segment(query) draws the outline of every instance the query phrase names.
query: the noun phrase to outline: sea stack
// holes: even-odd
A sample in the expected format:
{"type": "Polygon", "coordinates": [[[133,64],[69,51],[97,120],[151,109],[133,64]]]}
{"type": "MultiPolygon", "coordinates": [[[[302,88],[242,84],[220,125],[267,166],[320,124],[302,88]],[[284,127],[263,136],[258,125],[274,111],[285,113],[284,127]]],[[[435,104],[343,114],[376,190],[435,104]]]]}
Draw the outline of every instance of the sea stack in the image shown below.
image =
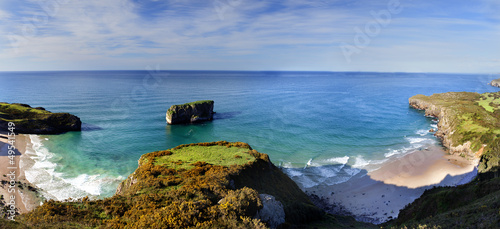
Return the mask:
{"type": "Polygon", "coordinates": [[[166,116],[166,120],[168,124],[178,124],[193,123],[205,121],[209,121],[213,119],[213,114],[216,112],[213,112],[214,102],[213,100],[204,100],[200,101],[197,101],[180,105],[172,105],[167,111],[166,116]]]}

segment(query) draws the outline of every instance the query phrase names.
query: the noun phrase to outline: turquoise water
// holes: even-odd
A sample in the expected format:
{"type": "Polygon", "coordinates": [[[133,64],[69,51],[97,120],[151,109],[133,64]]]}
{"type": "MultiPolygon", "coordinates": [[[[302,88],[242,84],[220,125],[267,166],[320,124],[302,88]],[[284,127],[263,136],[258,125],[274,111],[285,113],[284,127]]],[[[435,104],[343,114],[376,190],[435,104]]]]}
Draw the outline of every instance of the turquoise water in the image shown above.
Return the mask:
{"type": "Polygon", "coordinates": [[[35,165],[26,170],[28,179],[42,188],[53,198],[60,199],[90,195],[104,198],[113,194],[118,184],[136,169],[139,157],[144,153],[171,148],[180,144],[223,140],[246,142],[260,152],[269,154],[273,162],[284,167],[289,175],[306,186],[313,186],[323,182],[335,183],[344,181],[361,169],[381,163],[429,144],[437,144],[436,139],[427,131],[435,126],[431,118],[425,118],[422,112],[409,108],[408,98],[416,94],[429,94],[453,91],[466,91],[485,92],[498,90],[486,84],[499,75],[488,75],[379,73],[285,72],[146,71],[71,71],[67,72],[0,72],[0,101],[26,103],[34,107],[41,106],[53,112],[68,112],[79,116],[83,123],[83,132],[72,132],[60,135],[32,136],[28,154],[34,159],[35,165]],[[215,120],[204,124],[171,126],[166,124],[165,113],[171,105],[205,99],[215,100],[215,120]],[[315,168],[307,171],[318,174],[316,179],[304,181],[301,177],[306,168],[315,168]],[[348,170],[343,170],[343,164],[350,165],[348,170]]]}

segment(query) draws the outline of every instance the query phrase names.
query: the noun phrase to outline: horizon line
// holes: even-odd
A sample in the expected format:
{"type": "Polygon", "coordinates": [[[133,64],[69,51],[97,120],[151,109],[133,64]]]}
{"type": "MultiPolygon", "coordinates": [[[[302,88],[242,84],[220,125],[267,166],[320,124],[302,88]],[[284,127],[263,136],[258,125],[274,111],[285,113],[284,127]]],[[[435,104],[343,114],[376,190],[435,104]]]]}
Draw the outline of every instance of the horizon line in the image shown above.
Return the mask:
{"type": "Polygon", "coordinates": [[[107,72],[130,71],[151,71],[166,72],[170,71],[175,72],[228,72],[314,72],[321,73],[319,72],[328,73],[389,73],[393,74],[402,73],[409,74],[407,73],[416,74],[420,73],[423,74],[460,74],[464,75],[469,74],[481,74],[500,75],[500,72],[492,73],[494,72],[486,72],[482,73],[478,72],[475,73],[471,72],[416,72],[409,72],[393,71],[395,72],[387,71],[388,72],[382,71],[339,71],[317,70],[191,70],[179,69],[163,70],[159,70],[151,69],[153,70],[143,69],[138,69],[106,70],[100,70],[95,70],[16,70],[4,71],[0,70],[0,73],[19,72],[81,72],[107,72]]]}

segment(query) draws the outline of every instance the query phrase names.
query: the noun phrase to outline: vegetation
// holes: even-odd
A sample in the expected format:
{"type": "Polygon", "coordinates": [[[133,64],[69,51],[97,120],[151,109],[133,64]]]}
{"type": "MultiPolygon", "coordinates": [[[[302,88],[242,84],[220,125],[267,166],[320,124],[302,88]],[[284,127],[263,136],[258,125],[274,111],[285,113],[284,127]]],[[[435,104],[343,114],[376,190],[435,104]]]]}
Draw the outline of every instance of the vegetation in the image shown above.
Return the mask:
{"type": "Polygon", "coordinates": [[[16,103],[12,104],[4,103],[0,103],[0,127],[7,126],[7,122],[14,122],[16,133],[50,134],[55,134],[75,130],[81,130],[81,122],[79,118],[68,113],[54,113],[47,111],[42,107],[33,108],[26,104],[22,104],[16,103]]]}
{"type": "Polygon", "coordinates": [[[454,187],[441,187],[428,190],[418,199],[413,202],[400,212],[398,218],[384,226],[394,228],[418,228],[418,225],[425,225],[429,228],[435,227],[446,228],[500,228],[500,177],[486,180],[477,180],[465,185],[454,187]]]}
{"type": "Polygon", "coordinates": [[[229,147],[216,145],[214,146],[198,146],[184,147],[171,151],[174,154],[157,157],[154,164],[165,166],[176,169],[190,169],[194,167],[192,164],[199,161],[203,161],[209,164],[214,164],[223,166],[238,165],[242,165],[254,161],[256,159],[247,153],[248,149],[241,147],[229,147]]]}
{"type": "Polygon", "coordinates": [[[266,228],[265,224],[258,219],[254,219],[255,213],[263,206],[257,194],[264,193],[272,195],[285,206],[286,221],[282,228],[298,227],[311,228],[307,223],[313,223],[315,228],[343,228],[349,226],[366,224],[356,223],[351,217],[336,217],[328,215],[313,205],[305,194],[299,189],[295,183],[270,162],[268,156],[255,151],[247,143],[233,143],[223,141],[217,142],[182,145],[169,150],[153,152],[140,157],[138,169],[122,183],[113,197],[101,200],[90,200],[86,198],[62,202],[50,200],[29,213],[19,216],[16,223],[5,224],[4,228],[23,228],[27,227],[40,228],[266,228]],[[209,160],[203,161],[205,155],[209,160]]]}

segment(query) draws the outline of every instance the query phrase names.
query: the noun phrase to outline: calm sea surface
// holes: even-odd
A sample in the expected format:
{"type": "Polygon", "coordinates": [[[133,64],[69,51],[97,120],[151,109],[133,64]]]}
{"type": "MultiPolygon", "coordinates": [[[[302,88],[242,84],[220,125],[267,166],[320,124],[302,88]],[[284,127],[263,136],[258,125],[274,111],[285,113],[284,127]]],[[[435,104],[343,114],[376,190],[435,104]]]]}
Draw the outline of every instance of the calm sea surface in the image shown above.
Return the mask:
{"type": "Polygon", "coordinates": [[[308,72],[227,72],[205,71],[70,71],[66,72],[0,72],[0,101],[26,103],[34,107],[41,106],[52,112],[68,112],[79,116],[84,124],[82,132],[72,132],[60,135],[32,135],[27,154],[31,155],[36,163],[26,170],[27,179],[44,189],[50,197],[58,199],[81,197],[88,195],[104,197],[111,196],[120,182],[137,168],[137,161],[142,154],[174,147],[180,144],[223,140],[246,142],[260,152],[269,154],[275,164],[284,167],[289,175],[308,188],[322,182],[335,183],[345,181],[367,166],[379,164],[430,144],[437,144],[436,139],[427,130],[436,127],[432,120],[424,117],[422,112],[409,108],[408,98],[417,94],[427,95],[451,91],[464,91],[485,92],[498,90],[486,84],[499,75],[479,74],[475,75],[449,74],[363,73],[308,72]],[[200,124],[171,126],[166,124],[165,113],[171,105],[206,99],[215,100],[215,121],[200,124]],[[313,179],[301,179],[301,173],[310,168],[318,176],[313,179]]]}

